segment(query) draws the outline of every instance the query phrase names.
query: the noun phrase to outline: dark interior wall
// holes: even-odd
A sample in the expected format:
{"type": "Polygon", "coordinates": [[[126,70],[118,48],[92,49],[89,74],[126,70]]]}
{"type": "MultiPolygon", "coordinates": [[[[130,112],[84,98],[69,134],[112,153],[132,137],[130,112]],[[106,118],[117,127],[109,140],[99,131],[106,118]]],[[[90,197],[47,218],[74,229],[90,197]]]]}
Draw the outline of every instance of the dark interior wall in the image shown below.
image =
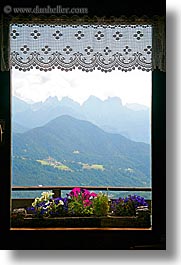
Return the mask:
{"type": "Polygon", "coordinates": [[[165,15],[166,11],[166,0],[152,1],[141,0],[133,1],[120,0],[102,1],[79,0],[71,1],[73,0],[64,0],[60,1],[56,0],[34,0],[30,1],[18,0],[20,1],[13,0],[5,1],[7,0],[2,0],[0,5],[1,7],[1,13],[4,6],[9,5],[13,7],[35,7],[38,5],[41,7],[45,7],[49,5],[54,8],[56,5],[60,5],[63,7],[87,7],[89,12],[88,13],[89,16],[118,16],[123,15],[128,16],[135,15],[140,16],[147,15],[145,16],[161,15],[165,15]]]}
{"type": "MultiPolygon", "coordinates": [[[[148,245],[153,244],[153,250],[155,245],[165,248],[165,218],[166,214],[165,210],[166,172],[166,159],[165,157],[166,147],[166,74],[157,70],[153,72],[153,82],[152,129],[153,167],[152,171],[153,175],[153,230],[149,233],[143,233],[139,234],[135,232],[127,234],[115,231],[116,233],[103,232],[87,233],[66,233],[62,232],[61,236],[65,243],[62,249],[72,249],[71,241],[74,245],[75,238],[79,236],[79,244],[75,246],[77,250],[86,247],[80,242],[84,242],[85,235],[89,239],[96,239],[94,245],[95,249],[116,249],[111,242],[119,242],[117,249],[127,249],[134,244],[143,244],[148,245]],[[125,243],[121,245],[120,238],[125,243]]],[[[1,210],[0,221],[1,225],[0,227],[1,237],[7,239],[8,244],[3,242],[2,249],[15,249],[18,244],[18,249],[31,249],[31,246],[23,244],[25,236],[29,236],[29,242],[34,241],[35,243],[34,247],[38,249],[39,245],[36,239],[38,234],[32,233],[31,236],[25,233],[21,233],[21,235],[13,234],[9,231],[10,223],[9,217],[10,215],[10,170],[10,152],[11,148],[10,143],[11,130],[10,125],[10,102],[11,98],[10,89],[10,72],[0,72],[0,119],[5,121],[4,143],[0,147],[0,206],[1,210]]],[[[144,15],[148,16],[161,15],[165,15],[166,11],[166,2],[162,0],[155,3],[141,0],[131,3],[127,1],[123,1],[99,2],[95,4],[91,1],[61,1],[62,7],[87,7],[89,11],[88,16],[106,16],[106,17],[123,15],[128,16],[135,15],[140,16],[144,15]]],[[[7,4],[16,7],[33,7],[37,5],[44,7],[47,5],[56,6],[60,1],[43,1],[43,3],[38,1],[15,1],[9,0],[7,4]]],[[[48,236],[53,236],[55,241],[60,236],[60,233],[49,233],[48,236]]],[[[0,12],[3,13],[3,8],[7,3],[0,1],[1,8],[0,12]]],[[[91,249],[91,241],[87,240],[86,248],[91,249]]],[[[42,234],[42,243],[44,236],[46,240],[47,234],[42,234]]]]}

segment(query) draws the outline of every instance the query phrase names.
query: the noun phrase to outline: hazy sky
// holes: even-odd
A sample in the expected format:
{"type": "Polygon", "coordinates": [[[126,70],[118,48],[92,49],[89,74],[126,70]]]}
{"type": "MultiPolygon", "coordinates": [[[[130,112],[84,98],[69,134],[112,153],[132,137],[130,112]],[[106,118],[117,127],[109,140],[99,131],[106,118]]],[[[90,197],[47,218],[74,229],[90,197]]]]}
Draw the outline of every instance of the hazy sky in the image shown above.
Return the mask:
{"type": "Polygon", "coordinates": [[[12,94],[27,101],[31,100],[35,102],[40,101],[45,101],[48,96],[56,96],[60,99],[66,95],[81,104],[91,95],[94,95],[103,100],[109,97],[117,96],[122,99],[123,104],[130,103],[139,103],[151,107],[151,88],[152,84],[151,77],[151,72],[144,72],[141,70],[134,70],[125,73],[119,70],[115,70],[109,73],[105,73],[98,70],[87,73],[77,69],[72,71],[67,72],[55,69],[49,72],[41,72],[38,70],[33,70],[26,72],[12,69],[12,94]]]}

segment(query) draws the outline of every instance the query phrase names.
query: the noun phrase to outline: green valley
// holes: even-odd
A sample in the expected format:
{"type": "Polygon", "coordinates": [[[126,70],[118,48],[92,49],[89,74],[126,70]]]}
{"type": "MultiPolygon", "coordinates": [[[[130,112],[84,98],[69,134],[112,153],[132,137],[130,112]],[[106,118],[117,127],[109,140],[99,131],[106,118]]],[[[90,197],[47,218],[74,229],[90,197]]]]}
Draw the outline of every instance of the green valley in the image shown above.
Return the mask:
{"type": "Polygon", "coordinates": [[[13,177],[12,179],[13,185],[22,186],[32,186],[36,185],[51,186],[102,186],[151,186],[150,165],[151,154],[150,149],[150,145],[144,143],[131,141],[125,137],[118,134],[107,133],[95,125],[87,121],[76,119],[67,115],[63,115],[51,121],[42,127],[38,127],[22,133],[14,133],[12,141],[13,145],[13,158],[12,169],[13,177]]]}

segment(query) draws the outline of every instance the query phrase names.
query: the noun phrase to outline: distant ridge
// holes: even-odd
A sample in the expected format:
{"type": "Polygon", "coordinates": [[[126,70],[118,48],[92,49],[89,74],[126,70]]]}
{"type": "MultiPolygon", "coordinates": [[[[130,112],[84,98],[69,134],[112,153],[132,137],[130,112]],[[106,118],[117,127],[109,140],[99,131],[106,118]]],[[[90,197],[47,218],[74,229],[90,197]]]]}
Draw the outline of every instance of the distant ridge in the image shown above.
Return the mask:
{"type": "Polygon", "coordinates": [[[107,132],[116,133],[123,135],[135,141],[141,142],[150,143],[151,136],[151,132],[150,128],[151,120],[150,110],[144,106],[137,104],[129,104],[123,105],[121,99],[118,97],[109,97],[105,100],[101,100],[95,96],[91,96],[81,105],[68,97],[64,97],[59,101],[57,97],[50,97],[45,100],[45,102],[41,102],[32,104],[28,104],[14,97],[13,98],[13,121],[24,127],[31,128],[42,126],[53,119],[62,115],[68,115],[78,119],[86,120],[98,126],[107,132]]]}

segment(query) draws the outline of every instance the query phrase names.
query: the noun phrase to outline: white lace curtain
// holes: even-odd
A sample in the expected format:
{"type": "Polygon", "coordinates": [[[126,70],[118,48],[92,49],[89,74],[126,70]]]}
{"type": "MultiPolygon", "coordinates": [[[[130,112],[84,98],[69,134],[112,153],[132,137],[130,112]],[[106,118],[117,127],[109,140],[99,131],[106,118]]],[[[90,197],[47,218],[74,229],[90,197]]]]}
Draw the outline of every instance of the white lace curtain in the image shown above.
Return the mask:
{"type": "Polygon", "coordinates": [[[1,25],[1,54],[1,70],[8,70],[14,68],[24,71],[29,71],[34,68],[43,71],[49,71],[56,68],[67,71],[77,68],[87,72],[96,69],[106,72],[117,69],[124,71],[129,71],[136,68],[146,71],[150,71],[157,68],[165,72],[165,34],[164,21],[157,21],[157,23],[119,24],[71,24],[73,25],[60,24],[16,23],[10,24],[8,35],[8,42],[6,41],[7,47],[5,47],[4,32],[1,25]]]}

